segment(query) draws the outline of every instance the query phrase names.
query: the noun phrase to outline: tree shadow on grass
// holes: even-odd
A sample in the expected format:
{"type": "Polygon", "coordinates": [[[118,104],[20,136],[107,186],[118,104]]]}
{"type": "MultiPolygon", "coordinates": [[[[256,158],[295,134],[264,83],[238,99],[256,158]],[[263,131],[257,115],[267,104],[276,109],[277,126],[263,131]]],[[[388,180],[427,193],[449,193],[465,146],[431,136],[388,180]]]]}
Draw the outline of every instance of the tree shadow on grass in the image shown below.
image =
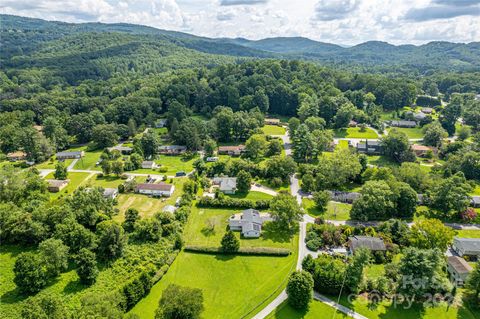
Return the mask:
{"type": "Polygon", "coordinates": [[[15,288],[11,290],[6,292],[2,295],[0,297],[1,302],[5,304],[12,304],[20,302],[28,298],[30,296],[22,294],[15,286],[15,288]]]}
{"type": "Polygon", "coordinates": [[[238,255],[234,254],[216,254],[215,257],[216,260],[223,261],[229,261],[233,259],[238,255]]]}
{"type": "Polygon", "coordinates": [[[73,281],[73,280],[66,285],[63,291],[64,293],[68,294],[72,294],[77,293],[89,287],[83,284],[78,280],[73,281]]]}
{"type": "Polygon", "coordinates": [[[266,223],[265,223],[262,229],[262,235],[263,239],[267,240],[271,240],[274,242],[282,243],[286,243],[290,242],[294,235],[296,231],[295,229],[285,229],[278,227],[276,223],[268,222],[266,223]]]}

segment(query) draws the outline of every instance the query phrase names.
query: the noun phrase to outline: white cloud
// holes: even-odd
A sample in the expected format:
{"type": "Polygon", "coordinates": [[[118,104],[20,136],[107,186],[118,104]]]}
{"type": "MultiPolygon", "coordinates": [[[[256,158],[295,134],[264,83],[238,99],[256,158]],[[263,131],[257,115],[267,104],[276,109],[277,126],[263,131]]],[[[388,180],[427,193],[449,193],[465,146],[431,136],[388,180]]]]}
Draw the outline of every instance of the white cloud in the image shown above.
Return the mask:
{"type": "Polygon", "coordinates": [[[308,0],[114,0],[2,0],[0,4],[0,11],[4,13],[71,22],[99,21],[104,22],[124,22],[142,24],[164,29],[184,31],[203,36],[216,37],[244,37],[252,39],[280,36],[304,36],[320,41],[351,45],[370,40],[388,41],[395,44],[408,43],[418,44],[436,40],[460,42],[480,41],[480,19],[474,15],[479,5],[480,0],[308,0]]]}

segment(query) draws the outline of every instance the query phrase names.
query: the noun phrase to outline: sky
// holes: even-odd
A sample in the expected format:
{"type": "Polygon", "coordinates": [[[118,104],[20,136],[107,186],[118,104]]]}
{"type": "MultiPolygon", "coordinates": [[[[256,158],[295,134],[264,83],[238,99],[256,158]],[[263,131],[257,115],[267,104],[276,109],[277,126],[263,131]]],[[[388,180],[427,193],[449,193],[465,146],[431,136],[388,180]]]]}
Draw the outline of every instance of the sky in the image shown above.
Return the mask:
{"type": "Polygon", "coordinates": [[[254,40],[271,37],[281,37],[302,36],[319,41],[347,45],[353,45],[372,40],[384,41],[394,44],[421,44],[432,41],[471,42],[480,40],[480,0],[277,0],[81,0],[1,0],[0,5],[1,13],[69,22],[98,22],[111,23],[122,22],[146,25],[162,29],[180,31],[208,37],[241,37],[254,40]]]}

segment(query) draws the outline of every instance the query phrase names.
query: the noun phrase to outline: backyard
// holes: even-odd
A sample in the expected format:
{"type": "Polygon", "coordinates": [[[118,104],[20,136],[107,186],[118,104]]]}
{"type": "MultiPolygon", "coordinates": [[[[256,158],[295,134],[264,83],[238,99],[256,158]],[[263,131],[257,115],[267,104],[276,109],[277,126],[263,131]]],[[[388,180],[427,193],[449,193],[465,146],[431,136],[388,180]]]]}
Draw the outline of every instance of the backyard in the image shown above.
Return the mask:
{"type": "Polygon", "coordinates": [[[197,156],[190,158],[185,158],[182,156],[170,156],[162,155],[154,161],[161,167],[161,171],[158,169],[139,169],[131,172],[133,173],[148,174],[154,174],[161,175],[165,174],[169,176],[173,176],[176,172],[183,171],[187,173],[191,172],[193,169],[193,164],[198,158],[197,156]]]}

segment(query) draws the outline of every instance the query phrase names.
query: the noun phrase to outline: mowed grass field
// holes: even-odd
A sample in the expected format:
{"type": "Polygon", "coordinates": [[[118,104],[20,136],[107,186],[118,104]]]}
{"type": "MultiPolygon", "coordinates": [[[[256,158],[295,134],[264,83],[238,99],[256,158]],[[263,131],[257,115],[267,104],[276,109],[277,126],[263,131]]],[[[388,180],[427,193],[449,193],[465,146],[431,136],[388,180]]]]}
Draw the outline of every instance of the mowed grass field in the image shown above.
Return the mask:
{"type": "Polygon", "coordinates": [[[393,129],[405,133],[408,137],[410,139],[422,139],[424,135],[422,130],[423,129],[419,127],[411,128],[400,128],[396,127],[394,128],[390,128],[386,129],[390,132],[393,129]]]}
{"type": "Polygon", "coordinates": [[[275,125],[264,125],[266,126],[262,127],[262,131],[267,135],[284,135],[286,131],[286,130],[284,127],[275,125]]]}
{"type": "Polygon", "coordinates": [[[162,211],[163,208],[168,205],[174,205],[177,199],[182,193],[183,184],[187,178],[175,178],[174,181],[175,188],[174,193],[171,197],[167,198],[150,197],[146,195],[130,193],[126,194],[119,194],[117,198],[118,205],[116,206],[119,210],[119,214],[114,217],[113,219],[119,222],[123,222],[125,217],[124,212],[129,208],[134,208],[138,210],[142,218],[146,218],[151,217],[156,213],[162,211]]]}
{"type": "MultiPolygon", "coordinates": [[[[241,239],[241,246],[259,246],[284,247],[292,249],[292,254],[287,257],[245,256],[235,256],[204,254],[185,252],[180,253],[166,274],[152,289],[148,296],[141,300],[131,311],[143,319],[153,319],[156,310],[163,291],[169,284],[175,284],[202,289],[205,310],[202,314],[202,318],[214,319],[251,317],[257,311],[263,307],[284,289],[289,275],[295,268],[298,251],[298,235],[293,236],[265,237],[251,240],[241,239]]],[[[227,229],[227,223],[229,215],[242,210],[236,210],[205,208],[199,208],[194,205],[184,231],[185,245],[213,245],[218,246],[223,235],[227,229]],[[213,219],[215,224],[213,233],[204,229],[209,219],[213,219]]]]}
{"type": "Polygon", "coordinates": [[[149,295],[140,301],[131,311],[142,319],[153,319],[156,310],[163,291],[169,284],[175,284],[202,289],[205,310],[202,314],[202,318],[215,319],[234,318],[251,317],[254,313],[246,314],[256,308],[260,309],[284,288],[289,274],[294,269],[297,257],[296,253],[288,257],[231,256],[189,253],[181,252],[172,265],[165,276],[152,288],[149,295]]]}
{"type": "MultiPolygon", "coordinates": [[[[67,196],[75,191],[79,186],[86,185],[87,181],[89,177],[93,177],[94,174],[89,173],[85,173],[69,172],[67,178],[70,180],[68,185],[63,189],[59,192],[55,193],[50,193],[52,199],[56,199],[62,196],[67,196]]],[[[45,179],[54,179],[54,173],[52,172],[45,177],[45,179]]]]}
{"type": "Polygon", "coordinates": [[[480,238],[480,230],[456,230],[457,233],[456,234],[457,237],[466,238],[480,238]]]}
{"type": "Polygon", "coordinates": [[[82,147],[84,148],[74,149],[75,150],[84,150],[85,152],[85,156],[78,160],[75,165],[73,169],[84,170],[92,170],[101,171],[101,166],[94,165],[98,162],[103,151],[102,150],[90,151],[85,151],[86,147],[82,147]]]}
{"type": "Polygon", "coordinates": [[[303,198],[302,202],[302,206],[305,210],[310,216],[315,217],[321,216],[325,219],[332,220],[350,220],[350,211],[352,205],[344,203],[340,203],[331,201],[328,204],[326,212],[321,212],[318,208],[317,209],[313,200],[307,198],[303,198]]]}
{"type": "Polygon", "coordinates": [[[293,308],[286,302],[282,303],[276,310],[266,317],[268,319],[320,319],[322,318],[329,319],[333,318],[338,319],[346,319],[350,317],[319,301],[313,300],[309,305],[308,309],[302,310],[298,310],[293,308]]]}
{"type": "Polygon", "coordinates": [[[196,156],[190,159],[186,159],[181,156],[170,156],[160,155],[160,157],[154,161],[162,168],[166,168],[166,172],[162,171],[161,173],[158,169],[153,170],[151,169],[140,169],[130,172],[133,173],[149,174],[164,175],[173,176],[176,172],[183,171],[187,173],[193,170],[193,165],[195,161],[200,157],[196,156]]]}
{"type": "Polygon", "coordinates": [[[369,128],[366,128],[365,132],[361,132],[359,127],[352,127],[350,128],[345,128],[334,130],[334,136],[337,138],[357,138],[370,139],[374,139],[378,138],[378,136],[376,132],[369,128]]]}

